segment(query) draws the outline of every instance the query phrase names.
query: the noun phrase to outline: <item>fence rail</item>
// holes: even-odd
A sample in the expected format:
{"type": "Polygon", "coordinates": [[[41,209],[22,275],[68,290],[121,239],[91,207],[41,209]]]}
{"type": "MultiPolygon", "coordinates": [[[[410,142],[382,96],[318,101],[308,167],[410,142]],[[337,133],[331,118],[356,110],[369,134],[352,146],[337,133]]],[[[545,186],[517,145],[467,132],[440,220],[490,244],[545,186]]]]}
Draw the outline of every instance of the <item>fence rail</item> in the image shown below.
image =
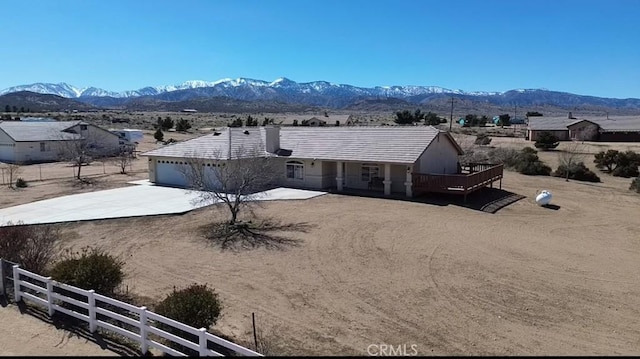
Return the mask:
{"type": "Polygon", "coordinates": [[[189,355],[151,338],[149,334],[168,342],[174,343],[197,352],[201,356],[224,356],[208,347],[210,342],[236,354],[246,356],[262,356],[261,354],[231,342],[207,332],[205,328],[195,328],[150,311],[145,307],[138,307],[97,293],[93,290],[85,290],[56,281],[49,277],[44,277],[23,269],[19,265],[0,259],[0,271],[1,279],[0,295],[6,296],[8,279],[13,280],[13,295],[16,302],[26,300],[46,308],[50,316],[57,312],[63,313],[88,323],[90,332],[94,332],[99,328],[117,333],[139,343],[143,355],[147,353],[150,347],[155,348],[167,354],[177,356],[185,356],[189,355]],[[195,336],[197,341],[190,340],[164,330],[167,326],[195,336]],[[122,312],[118,313],[104,306],[113,306],[122,312]],[[122,323],[134,328],[133,331],[117,324],[122,323]],[[59,291],[74,293],[75,299],[59,291]],[[10,278],[7,264],[12,264],[10,278]],[[87,311],[82,313],[72,307],[87,311]]]}
{"type": "Polygon", "coordinates": [[[414,173],[412,176],[414,191],[417,194],[430,192],[459,194],[464,195],[465,203],[467,194],[471,193],[488,185],[492,185],[493,181],[502,181],[504,167],[503,164],[488,164],[472,163],[464,169],[466,173],[450,174],[428,174],[414,173]]]}

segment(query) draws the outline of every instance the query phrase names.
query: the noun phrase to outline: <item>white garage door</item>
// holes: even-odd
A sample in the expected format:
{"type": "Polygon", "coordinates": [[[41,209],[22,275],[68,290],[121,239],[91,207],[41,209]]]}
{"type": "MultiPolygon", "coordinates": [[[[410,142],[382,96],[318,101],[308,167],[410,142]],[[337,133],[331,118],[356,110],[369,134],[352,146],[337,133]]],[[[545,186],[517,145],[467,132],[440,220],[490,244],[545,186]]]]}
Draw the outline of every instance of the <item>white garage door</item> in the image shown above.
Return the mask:
{"type": "Polygon", "coordinates": [[[156,168],[156,182],[159,184],[180,187],[187,187],[187,181],[183,171],[187,169],[189,165],[185,165],[184,162],[176,161],[166,161],[158,161],[156,168]]]}
{"type": "MultiPolygon", "coordinates": [[[[156,182],[159,184],[184,188],[188,187],[189,183],[184,173],[188,173],[189,167],[184,161],[168,161],[158,161],[156,169],[156,182]]],[[[214,171],[217,171],[216,167],[212,164],[206,164],[205,174],[207,178],[207,185],[216,186],[219,182],[214,171]]]]}

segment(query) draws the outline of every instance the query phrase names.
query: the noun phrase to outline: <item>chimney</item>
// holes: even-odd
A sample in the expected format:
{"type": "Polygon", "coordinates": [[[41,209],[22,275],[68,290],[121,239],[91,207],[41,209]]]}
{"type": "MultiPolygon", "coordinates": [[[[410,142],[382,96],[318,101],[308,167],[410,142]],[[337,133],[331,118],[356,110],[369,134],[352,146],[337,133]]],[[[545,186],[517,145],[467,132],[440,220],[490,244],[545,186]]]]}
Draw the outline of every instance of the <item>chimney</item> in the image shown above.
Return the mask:
{"type": "Polygon", "coordinates": [[[265,132],[265,150],[270,153],[276,153],[280,148],[280,127],[278,126],[269,125],[264,127],[263,128],[265,132]]]}

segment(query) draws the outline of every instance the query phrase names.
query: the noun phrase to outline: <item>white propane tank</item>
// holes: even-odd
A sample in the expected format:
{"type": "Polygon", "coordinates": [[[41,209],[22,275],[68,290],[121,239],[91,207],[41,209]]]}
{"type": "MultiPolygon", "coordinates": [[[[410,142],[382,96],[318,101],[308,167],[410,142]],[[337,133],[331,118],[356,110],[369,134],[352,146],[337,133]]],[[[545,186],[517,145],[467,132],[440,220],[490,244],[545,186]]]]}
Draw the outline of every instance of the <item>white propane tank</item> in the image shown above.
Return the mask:
{"type": "Polygon", "coordinates": [[[549,191],[545,190],[543,190],[537,195],[535,200],[538,205],[543,206],[547,205],[551,202],[552,196],[552,195],[549,191]]]}

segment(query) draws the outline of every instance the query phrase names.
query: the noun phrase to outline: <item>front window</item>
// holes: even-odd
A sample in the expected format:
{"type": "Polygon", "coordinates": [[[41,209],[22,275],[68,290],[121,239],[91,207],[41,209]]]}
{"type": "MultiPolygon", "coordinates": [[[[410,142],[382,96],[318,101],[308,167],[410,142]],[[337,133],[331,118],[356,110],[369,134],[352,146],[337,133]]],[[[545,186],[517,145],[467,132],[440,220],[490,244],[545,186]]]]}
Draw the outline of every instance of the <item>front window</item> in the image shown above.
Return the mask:
{"type": "Polygon", "coordinates": [[[46,150],[46,144],[43,142],[41,142],[40,145],[40,150],[41,152],[45,152],[46,150]]]}
{"type": "Polygon", "coordinates": [[[303,180],[304,178],[304,165],[302,162],[294,161],[290,161],[286,163],[286,177],[289,179],[294,179],[303,180]]]}
{"type": "Polygon", "coordinates": [[[375,177],[379,177],[379,166],[376,164],[363,164],[361,168],[361,180],[365,182],[367,182],[371,181],[371,179],[375,177]]]}

